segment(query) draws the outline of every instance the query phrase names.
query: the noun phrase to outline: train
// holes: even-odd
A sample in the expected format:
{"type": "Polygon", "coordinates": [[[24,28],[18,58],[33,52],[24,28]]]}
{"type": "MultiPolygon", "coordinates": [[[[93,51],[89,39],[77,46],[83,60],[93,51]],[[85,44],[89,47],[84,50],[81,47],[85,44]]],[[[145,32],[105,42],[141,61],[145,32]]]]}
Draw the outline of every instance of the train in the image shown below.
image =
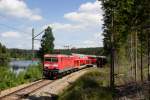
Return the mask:
{"type": "Polygon", "coordinates": [[[75,54],[70,55],[56,54],[46,54],[44,55],[43,70],[43,75],[47,78],[51,78],[56,79],[67,74],[68,73],[70,73],[84,68],[91,67],[97,63],[98,62],[96,57],[93,57],[89,55],[75,54]]]}

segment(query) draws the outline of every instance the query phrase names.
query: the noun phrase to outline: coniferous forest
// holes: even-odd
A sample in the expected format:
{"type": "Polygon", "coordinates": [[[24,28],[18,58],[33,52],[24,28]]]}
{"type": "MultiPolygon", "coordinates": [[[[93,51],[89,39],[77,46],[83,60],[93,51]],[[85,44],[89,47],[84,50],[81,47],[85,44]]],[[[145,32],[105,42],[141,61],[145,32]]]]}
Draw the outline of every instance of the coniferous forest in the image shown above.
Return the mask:
{"type": "MultiPolygon", "coordinates": [[[[99,0],[102,4],[102,8],[104,12],[104,16],[103,33],[104,38],[103,42],[104,46],[104,52],[107,57],[108,57],[110,65],[110,84],[113,88],[116,86],[125,85],[123,86],[128,86],[128,84],[133,83],[140,84],[140,88],[144,89],[145,91],[143,83],[144,83],[150,80],[150,66],[149,68],[150,62],[150,32],[150,1],[148,0],[99,0]]],[[[129,89],[128,93],[131,90],[129,89]]]]}

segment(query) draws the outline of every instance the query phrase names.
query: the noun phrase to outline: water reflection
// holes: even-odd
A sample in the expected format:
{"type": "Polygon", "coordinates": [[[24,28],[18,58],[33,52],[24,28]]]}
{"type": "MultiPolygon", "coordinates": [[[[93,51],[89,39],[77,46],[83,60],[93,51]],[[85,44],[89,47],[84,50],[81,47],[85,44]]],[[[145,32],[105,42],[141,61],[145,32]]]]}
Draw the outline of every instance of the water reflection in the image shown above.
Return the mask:
{"type": "Polygon", "coordinates": [[[21,72],[21,71],[25,71],[29,66],[34,65],[38,65],[39,61],[25,60],[12,60],[9,64],[11,68],[11,72],[12,71],[17,74],[21,72]]]}

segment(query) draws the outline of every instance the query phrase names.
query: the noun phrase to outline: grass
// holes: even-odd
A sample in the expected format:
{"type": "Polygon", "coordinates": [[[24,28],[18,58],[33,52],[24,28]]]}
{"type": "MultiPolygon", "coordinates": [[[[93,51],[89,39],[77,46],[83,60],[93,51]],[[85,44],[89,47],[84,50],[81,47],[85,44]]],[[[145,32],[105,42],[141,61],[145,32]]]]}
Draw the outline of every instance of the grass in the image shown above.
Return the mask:
{"type": "Polygon", "coordinates": [[[94,69],[88,72],[83,76],[82,76],[68,88],[61,94],[60,95],[58,99],[61,100],[112,100],[112,94],[108,87],[109,80],[108,73],[108,69],[106,68],[102,68],[104,69],[94,69]]]}
{"type": "Polygon", "coordinates": [[[41,66],[39,65],[37,66],[31,66],[25,71],[20,72],[17,76],[15,73],[14,73],[10,71],[9,67],[0,67],[0,90],[3,90],[9,88],[14,87],[18,85],[26,83],[37,80],[41,78],[42,78],[42,73],[41,66]]]}

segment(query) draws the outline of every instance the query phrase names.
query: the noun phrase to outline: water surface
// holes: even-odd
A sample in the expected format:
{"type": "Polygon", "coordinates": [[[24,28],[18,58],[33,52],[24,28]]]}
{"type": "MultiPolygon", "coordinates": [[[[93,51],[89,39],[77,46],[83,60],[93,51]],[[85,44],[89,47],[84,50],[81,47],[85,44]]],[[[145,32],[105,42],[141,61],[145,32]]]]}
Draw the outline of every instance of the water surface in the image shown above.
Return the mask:
{"type": "Polygon", "coordinates": [[[38,65],[39,61],[25,60],[12,60],[12,62],[11,60],[9,64],[11,68],[11,71],[15,72],[17,74],[22,71],[25,71],[29,66],[34,65],[38,65]]]}

